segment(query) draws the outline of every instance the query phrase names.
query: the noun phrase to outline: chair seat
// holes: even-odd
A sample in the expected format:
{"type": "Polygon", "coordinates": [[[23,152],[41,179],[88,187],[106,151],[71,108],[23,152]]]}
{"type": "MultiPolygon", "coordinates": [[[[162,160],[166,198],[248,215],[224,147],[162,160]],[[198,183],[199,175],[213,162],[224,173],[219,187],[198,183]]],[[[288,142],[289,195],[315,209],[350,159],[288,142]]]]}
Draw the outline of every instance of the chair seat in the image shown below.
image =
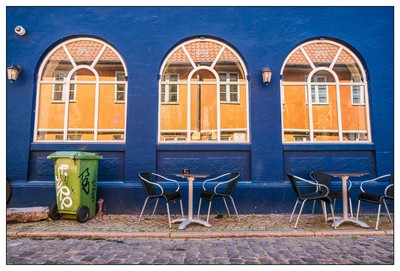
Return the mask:
{"type": "Polygon", "coordinates": [[[365,201],[367,202],[380,204],[385,197],[383,195],[379,195],[370,193],[360,193],[359,198],[359,200],[365,201]]]}
{"type": "Polygon", "coordinates": [[[328,197],[323,197],[323,194],[320,192],[312,192],[314,193],[310,193],[302,195],[301,194],[301,199],[313,200],[316,199],[322,200],[326,202],[330,202],[330,198],[328,197]]]}
{"type": "MultiPolygon", "coordinates": [[[[328,196],[331,198],[335,199],[338,198],[342,198],[343,196],[343,195],[342,191],[331,191],[328,196]]],[[[351,197],[349,191],[347,194],[348,199],[349,198],[351,197]]]]}
{"type": "Polygon", "coordinates": [[[181,194],[178,192],[165,192],[163,195],[167,202],[179,200],[181,199],[181,194]]]}
{"type": "Polygon", "coordinates": [[[225,197],[223,196],[229,197],[229,195],[221,194],[217,194],[213,192],[215,191],[210,191],[206,190],[205,192],[204,189],[201,193],[200,197],[206,200],[211,201],[214,196],[220,196],[225,197]]]}

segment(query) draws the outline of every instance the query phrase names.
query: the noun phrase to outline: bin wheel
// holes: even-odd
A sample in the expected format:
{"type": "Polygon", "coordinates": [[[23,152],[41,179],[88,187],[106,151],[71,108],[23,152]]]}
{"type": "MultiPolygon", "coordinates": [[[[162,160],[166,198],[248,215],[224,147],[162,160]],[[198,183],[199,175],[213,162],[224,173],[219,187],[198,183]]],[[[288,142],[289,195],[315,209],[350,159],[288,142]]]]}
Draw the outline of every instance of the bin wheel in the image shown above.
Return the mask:
{"type": "Polygon", "coordinates": [[[49,216],[51,220],[58,220],[62,217],[60,213],[58,211],[57,204],[54,204],[50,207],[49,212],[49,216]]]}
{"type": "Polygon", "coordinates": [[[89,217],[90,211],[88,207],[86,206],[80,206],[77,211],[76,215],[76,219],[80,222],[82,223],[87,221],[89,217]]]}

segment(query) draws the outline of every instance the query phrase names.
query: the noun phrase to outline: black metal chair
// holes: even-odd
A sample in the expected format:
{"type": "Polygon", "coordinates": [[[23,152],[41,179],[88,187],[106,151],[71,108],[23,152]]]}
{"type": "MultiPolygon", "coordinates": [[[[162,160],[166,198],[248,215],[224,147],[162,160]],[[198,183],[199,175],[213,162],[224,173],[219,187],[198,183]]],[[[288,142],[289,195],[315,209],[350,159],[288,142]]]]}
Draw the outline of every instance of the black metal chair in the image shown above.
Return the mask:
{"type": "Polygon", "coordinates": [[[153,211],[152,216],[153,217],[158,204],[158,200],[163,197],[166,201],[167,212],[168,216],[169,228],[171,228],[171,222],[169,206],[169,202],[174,202],[178,200],[180,201],[180,205],[182,217],[184,216],[183,208],[182,203],[182,199],[181,195],[178,191],[180,187],[179,183],[175,180],[167,178],[161,175],[155,173],[145,172],[141,172],[139,175],[140,180],[145,191],[147,195],[146,199],[143,206],[139,219],[138,224],[140,221],[143,213],[147,203],[149,199],[156,199],[156,203],[153,211]],[[153,177],[158,177],[165,181],[174,182],[177,186],[176,190],[171,192],[165,192],[163,187],[158,183],[156,183],[153,177]]]}
{"type": "MultiPolygon", "coordinates": [[[[323,207],[323,211],[325,219],[325,222],[327,222],[327,218],[326,207],[325,203],[329,203],[332,215],[333,221],[335,220],[334,214],[334,210],[331,199],[328,195],[329,195],[329,189],[326,185],[314,182],[294,175],[290,173],[286,173],[289,179],[293,189],[296,195],[297,199],[290,218],[288,222],[291,222],[294,214],[297,207],[298,203],[301,203],[301,207],[294,227],[296,229],[299,220],[305,203],[309,200],[320,200],[324,203],[322,205],[323,207]],[[300,182],[314,186],[316,188],[315,192],[306,193],[306,194],[302,193],[302,189],[299,188],[298,182],[300,182]]],[[[336,225],[335,228],[336,230],[336,225]]]]}
{"type": "MultiPolygon", "coordinates": [[[[331,180],[329,175],[322,173],[325,171],[321,170],[314,170],[309,173],[311,180],[324,185],[328,187],[329,191],[330,191],[328,196],[333,200],[333,207],[335,208],[336,203],[336,199],[342,199],[343,195],[342,191],[333,191],[331,187],[331,180]]],[[[351,217],[353,217],[353,210],[350,192],[350,190],[352,186],[352,182],[348,179],[347,190],[347,194],[349,205],[349,206],[351,217]]],[[[314,215],[315,204],[315,200],[313,204],[312,212],[314,215]]]]}
{"type": "Polygon", "coordinates": [[[361,201],[367,202],[375,204],[378,204],[378,208],[376,224],[375,230],[378,230],[380,215],[382,202],[383,202],[387,213],[389,217],[390,222],[393,223],[390,213],[387,206],[386,201],[389,200],[394,201],[394,179],[392,174],[388,174],[369,180],[363,181],[360,186],[361,193],[359,195],[358,201],[357,214],[356,218],[358,219],[359,215],[361,201]],[[382,182],[382,180],[387,180],[384,182],[388,182],[388,184],[385,188],[384,192],[379,194],[375,192],[376,193],[371,193],[366,191],[367,185],[373,182],[382,182]]]}
{"type": "Polygon", "coordinates": [[[202,199],[209,201],[208,211],[207,216],[207,223],[209,219],[211,209],[212,201],[214,197],[222,197],[227,211],[230,218],[230,213],[225,198],[230,198],[238,220],[240,223],[240,220],[232,195],[239,179],[240,175],[239,173],[226,173],[217,177],[205,180],[202,185],[203,190],[201,193],[199,203],[198,212],[197,216],[200,217],[200,212],[202,201],[202,199]],[[219,181],[212,190],[207,190],[206,184],[215,181],[219,181]]]}

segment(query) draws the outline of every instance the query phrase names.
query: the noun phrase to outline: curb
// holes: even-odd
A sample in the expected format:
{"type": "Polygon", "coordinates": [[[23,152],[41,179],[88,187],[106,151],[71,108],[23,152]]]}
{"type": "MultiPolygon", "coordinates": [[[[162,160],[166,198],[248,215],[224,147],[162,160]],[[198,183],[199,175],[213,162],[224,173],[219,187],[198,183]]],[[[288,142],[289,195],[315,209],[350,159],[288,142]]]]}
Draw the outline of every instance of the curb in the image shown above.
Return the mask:
{"type": "Polygon", "coordinates": [[[7,232],[7,237],[12,238],[193,238],[197,239],[218,238],[240,238],[263,237],[314,237],[337,236],[394,236],[393,230],[385,231],[360,231],[319,231],[315,232],[309,231],[301,231],[285,232],[279,231],[273,232],[269,231],[251,232],[178,232],[142,232],[138,233],[102,232],[7,232]]]}

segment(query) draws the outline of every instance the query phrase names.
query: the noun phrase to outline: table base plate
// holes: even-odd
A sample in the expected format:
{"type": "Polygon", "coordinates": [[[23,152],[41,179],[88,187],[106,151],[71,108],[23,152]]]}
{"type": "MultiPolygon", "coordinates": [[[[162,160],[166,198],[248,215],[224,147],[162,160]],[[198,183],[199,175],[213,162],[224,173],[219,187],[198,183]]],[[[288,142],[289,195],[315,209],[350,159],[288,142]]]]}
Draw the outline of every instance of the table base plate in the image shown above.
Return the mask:
{"type": "Polygon", "coordinates": [[[207,227],[211,227],[212,225],[208,222],[207,221],[196,218],[191,219],[183,218],[174,219],[171,223],[176,223],[181,222],[181,223],[178,228],[179,229],[181,230],[187,228],[185,227],[191,223],[197,223],[207,227]]]}
{"type": "Polygon", "coordinates": [[[335,216],[335,220],[332,224],[332,227],[339,227],[342,223],[347,222],[351,222],[356,224],[364,228],[369,228],[369,225],[362,221],[358,220],[354,218],[350,218],[344,219],[346,218],[338,218],[337,220],[335,216]]]}

